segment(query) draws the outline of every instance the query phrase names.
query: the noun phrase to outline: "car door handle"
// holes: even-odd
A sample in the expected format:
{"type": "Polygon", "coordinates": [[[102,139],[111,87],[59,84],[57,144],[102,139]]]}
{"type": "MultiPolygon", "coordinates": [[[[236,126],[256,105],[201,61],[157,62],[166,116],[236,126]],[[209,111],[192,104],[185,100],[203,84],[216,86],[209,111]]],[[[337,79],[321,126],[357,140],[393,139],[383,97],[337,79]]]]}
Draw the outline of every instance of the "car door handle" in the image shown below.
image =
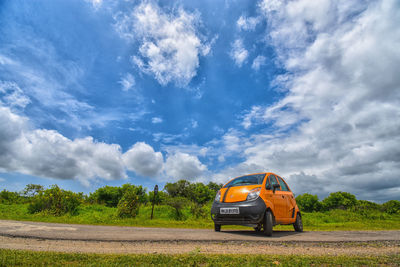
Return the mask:
{"type": "Polygon", "coordinates": [[[283,196],[282,194],[282,198],[285,198],[284,194],[283,196]]]}

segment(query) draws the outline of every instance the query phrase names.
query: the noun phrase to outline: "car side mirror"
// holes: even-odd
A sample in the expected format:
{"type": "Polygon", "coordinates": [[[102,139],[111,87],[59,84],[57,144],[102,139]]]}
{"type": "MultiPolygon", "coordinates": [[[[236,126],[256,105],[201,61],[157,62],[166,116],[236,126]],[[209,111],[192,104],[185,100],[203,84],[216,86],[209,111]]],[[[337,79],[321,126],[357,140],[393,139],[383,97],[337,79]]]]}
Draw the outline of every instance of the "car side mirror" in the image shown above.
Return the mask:
{"type": "Polygon", "coordinates": [[[276,189],[281,187],[280,186],[279,184],[273,184],[273,193],[275,193],[276,189]]]}

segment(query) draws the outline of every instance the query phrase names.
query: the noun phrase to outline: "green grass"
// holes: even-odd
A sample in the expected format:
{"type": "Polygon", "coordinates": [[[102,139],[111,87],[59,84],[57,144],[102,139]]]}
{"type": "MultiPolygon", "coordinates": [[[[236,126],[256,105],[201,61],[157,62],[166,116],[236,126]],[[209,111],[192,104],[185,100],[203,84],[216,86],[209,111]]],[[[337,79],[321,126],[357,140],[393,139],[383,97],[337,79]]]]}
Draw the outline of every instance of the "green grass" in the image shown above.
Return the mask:
{"type": "Polygon", "coordinates": [[[316,256],[294,255],[243,255],[223,254],[207,255],[195,253],[174,255],[146,254],[117,255],[115,254],[93,254],[71,253],[41,252],[12,250],[0,249],[0,266],[43,266],[47,265],[56,266],[127,266],[278,266],[378,266],[398,266],[400,259],[400,255],[380,256],[316,256]]]}
{"type": "MultiPolygon", "coordinates": [[[[112,208],[99,205],[81,205],[76,215],[69,214],[57,217],[45,213],[29,214],[27,211],[27,204],[14,204],[10,205],[0,204],[0,219],[20,220],[63,223],[104,225],[138,226],[153,227],[186,228],[213,228],[213,223],[207,212],[207,217],[197,219],[192,216],[188,207],[183,212],[183,220],[174,220],[174,209],[168,206],[155,206],[154,219],[150,221],[151,206],[142,206],[137,217],[133,219],[125,218],[124,219],[116,217],[116,208],[112,208]]],[[[391,215],[381,212],[376,212],[369,214],[360,214],[355,212],[342,210],[334,210],[327,212],[303,213],[303,217],[304,229],[310,231],[319,230],[323,231],[328,230],[396,230],[400,229],[400,215],[391,215]]],[[[274,230],[293,230],[293,226],[276,226],[274,230]]],[[[234,226],[224,226],[223,229],[250,229],[246,227],[234,226]]]]}

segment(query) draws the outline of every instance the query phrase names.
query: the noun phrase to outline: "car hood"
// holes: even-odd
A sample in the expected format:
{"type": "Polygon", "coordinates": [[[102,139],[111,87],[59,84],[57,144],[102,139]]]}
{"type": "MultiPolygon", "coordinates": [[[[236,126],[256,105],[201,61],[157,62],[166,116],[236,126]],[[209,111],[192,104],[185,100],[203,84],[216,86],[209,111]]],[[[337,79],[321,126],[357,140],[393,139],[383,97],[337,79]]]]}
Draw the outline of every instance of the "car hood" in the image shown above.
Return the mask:
{"type": "Polygon", "coordinates": [[[247,185],[243,186],[237,186],[225,188],[220,189],[221,194],[221,198],[220,201],[223,202],[228,203],[245,201],[249,192],[250,191],[255,188],[260,187],[262,186],[260,185],[247,185]],[[224,199],[224,195],[225,197],[225,201],[223,201],[224,199]]]}

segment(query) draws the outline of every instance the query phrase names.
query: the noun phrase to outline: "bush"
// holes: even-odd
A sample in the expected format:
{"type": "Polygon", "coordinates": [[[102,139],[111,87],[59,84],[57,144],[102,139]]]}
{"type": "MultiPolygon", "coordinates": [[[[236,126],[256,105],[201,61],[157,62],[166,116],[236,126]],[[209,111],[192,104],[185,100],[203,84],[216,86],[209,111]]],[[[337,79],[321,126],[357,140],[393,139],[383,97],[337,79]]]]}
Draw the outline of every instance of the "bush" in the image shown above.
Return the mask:
{"type": "Polygon", "coordinates": [[[174,208],[175,210],[175,219],[177,220],[181,220],[183,219],[183,215],[182,211],[184,207],[188,204],[188,200],[186,198],[182,197],[170,197],[166,202],[166,204],[174,208]]]}
{"type": "Polygon", "coordinates": [[[302,211],[309,212],[320,211],[321,209],[322,204],[319,202],[318,197],[317,195],[313,195],[306,193],[296,197],[296,202],[299,207],[300,210],[302,211]]]}
{"type": "Polygon", "coordinates": [[[117,215],[122,218],[134,218],[138,214],[139,206],[139,197],[134,190],[126,190],[124,194],[118,204],[117,209],[117,215]]]}
{"type": "Polygon", "coordinates": [[[97,189],[94,193],[90,194],[89,201],[93,203],[104,204],[109,207],[117,207],[125,192],[129,190],[133,190],[139,198],[139,203],[146,203],[147,201],[146,193],[142,186],[136,186],[128,183],[123,185],[121,187],[117,187],[107,186],[97,189]]]}
{"type": "Polygon", "coordinates": [[[353,207],[357,204],[357,200],[355,196],[349,193],[340,191],[338,192],[332,193],[326,198],[322,201],[323,208],[326,210],[339,209],[348,209],[353,207]]]}
{"type": "Polygon", "coordinates": [[[382,210],[387,213],[390,214],[400,214],[400,201],[396,200],[391,200],[389,201],[388,201],[382,205],[382,210]]]}
{"type": "Polygon", "coordinates": [[[32,202],[28,205],[28,213],[35,213],[43,211],[46,211],[50,214],[57,216],[59,216],[67,213],[74,214],[82,201],[82,194],[77,194],[73,192],[60,189],[57,185],[53,185],[51,188],[40,192],[32,198],[32,202]]]}
{"type": "Polygon", "coordinates": [[[196,219],[197,218],[204,218],[208,217],[208,213],[209,214],[203,205],[193,202],[190,207],[190,211],[196,219]]]}
{"type": "Polygon", "coordinates": [[[21,196],[17,193],[15,192],[11,192],[4,189],[4,190],[0,192],[0,203],[5,204],[13,204],[21,202],[21,196]]]}

